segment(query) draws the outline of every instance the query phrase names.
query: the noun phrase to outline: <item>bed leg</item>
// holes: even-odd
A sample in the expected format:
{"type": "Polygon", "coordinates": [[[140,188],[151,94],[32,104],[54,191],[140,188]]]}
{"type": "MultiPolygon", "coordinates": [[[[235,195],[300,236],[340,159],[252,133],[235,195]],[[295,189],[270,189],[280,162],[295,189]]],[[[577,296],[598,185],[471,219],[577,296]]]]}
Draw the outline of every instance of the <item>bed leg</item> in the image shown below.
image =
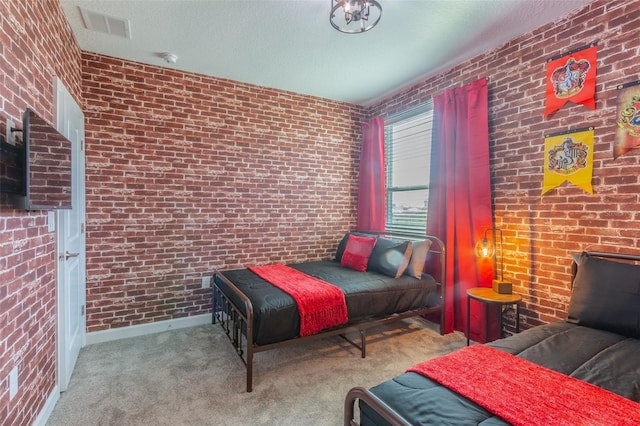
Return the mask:
{"type": "MultiPolygon", "coordinates": [[[[216,289],[215,285],[213,286],[212,287],[212,324],[216,324],[216,305],[217,307],[216,289]]],[[[214,279],[215,281],[215,276],[214,279]]]]}
{"type": "Polygon", "coordinates": [[[247,392],[252,392],[253,363],[254,348],[253,345],[253,319],[251,313],[250,318],[252,322],[247,324],[246,357],[246,370],[247,378],[246,376],[247,386],[247,392]]]}
{"type": "Polygon", "coordinates": [[[360,330],[361,340],[361,358],[365,358],[366,356],[366,339],[365,330],[360,330]]]}
{"type": "Polygon", "coordinates": [[[250,362],[248,362],[246,367],[247,369],[247,375],[246,379],[247,385],[247,393],[252,392],[252,361],[250,362]]]}

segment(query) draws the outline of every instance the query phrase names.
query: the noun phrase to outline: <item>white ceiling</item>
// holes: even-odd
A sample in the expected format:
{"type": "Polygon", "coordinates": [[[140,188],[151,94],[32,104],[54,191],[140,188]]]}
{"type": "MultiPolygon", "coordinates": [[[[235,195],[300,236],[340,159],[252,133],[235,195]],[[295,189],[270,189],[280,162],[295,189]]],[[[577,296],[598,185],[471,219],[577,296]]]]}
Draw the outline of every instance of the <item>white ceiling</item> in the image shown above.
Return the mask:
{"type": "Polygon", "coordinates": [[[91,0],[60,0],[82,50],[154,65],[162,66],[340,101],[365,105],[425,77],[433,75],[479,54],[493,49],[544,24],[557,20],[594,0],[379,0],[384,10],[380,23],[370,31],[359,34],[343,34],[332,28],[329,22],[330,0],[91,0]],[[79,8],[130,21],[130,39],[86,29],[79,8]],[[168,51],[178,56],[176,64],[168,64],[159,55],[168,51]]]}

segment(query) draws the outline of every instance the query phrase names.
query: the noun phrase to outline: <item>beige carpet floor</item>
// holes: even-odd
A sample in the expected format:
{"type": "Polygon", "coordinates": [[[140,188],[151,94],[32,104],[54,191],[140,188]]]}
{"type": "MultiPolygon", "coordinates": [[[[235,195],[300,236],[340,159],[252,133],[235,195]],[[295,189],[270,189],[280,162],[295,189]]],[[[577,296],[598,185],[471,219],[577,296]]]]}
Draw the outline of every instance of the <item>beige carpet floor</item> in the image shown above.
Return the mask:
{"type": "Polygon", "coordinates": [[[342,425],[344,397],[350,388],[356,386],[369,387],[400,374],[416,363],[461,348],[466,342],[462,333],[439,335],[435,324],[413,319],[371,329],[368,334],[366,359],[361,359],[359,350],[337,336],[256,354],[254,366],[254,390],[250,393],[245,392],[245,368],[218,324],[202,326],[92,345],[82,349],[68,389],[61,397],[48,421],[48,426],[100,425],[342,425]]]}

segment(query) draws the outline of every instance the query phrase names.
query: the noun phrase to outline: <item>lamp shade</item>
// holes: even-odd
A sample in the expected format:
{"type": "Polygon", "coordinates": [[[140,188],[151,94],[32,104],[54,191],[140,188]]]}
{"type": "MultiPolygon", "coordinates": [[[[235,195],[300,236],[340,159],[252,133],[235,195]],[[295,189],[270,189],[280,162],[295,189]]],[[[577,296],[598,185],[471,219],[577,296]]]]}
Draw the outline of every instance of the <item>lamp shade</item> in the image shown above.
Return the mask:
{"type": "Polygon", "coordinates": [[[480,258],[492,258],[495,253],[495,247],[492,241],[488,239],[485,232],[485,236],[483,239],[478,241],[475,247],[476,256],[480,258]]]}
{"type": "Polygon", "coordinates": [[[478,241],[475,247],[476,257],[483,259],[493,258],[494,268],[494,276],[497,278],[493,280],[493,287],[494,291],[500,294],[511,294],[512,290],[512,284],[504,281],[504,252],[502,231],[494,226],[485,230],[483,239],[478,241]],[[493,234],[491,239],[487,238],[490,231],[493,234]]]}

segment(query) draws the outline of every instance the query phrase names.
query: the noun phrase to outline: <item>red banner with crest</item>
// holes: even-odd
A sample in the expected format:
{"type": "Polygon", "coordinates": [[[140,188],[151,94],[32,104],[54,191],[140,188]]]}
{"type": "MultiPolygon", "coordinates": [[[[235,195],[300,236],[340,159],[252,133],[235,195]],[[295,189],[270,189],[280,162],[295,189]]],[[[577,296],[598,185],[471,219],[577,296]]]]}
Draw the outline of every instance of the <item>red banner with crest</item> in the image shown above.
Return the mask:
{"type": "Polygon", "coordinates": [[[613,153],[614,160],[615,159],[640,145],[640,81],[633,82],[618,86],[617,107],[617,130],[613,153]]]}
{"type": "Polygon", "coordinates": [[[551,58],[547,61],[546,74],[546,106],[544,117],[559,109],[569,101],[595,109],[595,91],[596,73],[597,45],[594,43],[574,50],[562,55],[551,58]]]}

